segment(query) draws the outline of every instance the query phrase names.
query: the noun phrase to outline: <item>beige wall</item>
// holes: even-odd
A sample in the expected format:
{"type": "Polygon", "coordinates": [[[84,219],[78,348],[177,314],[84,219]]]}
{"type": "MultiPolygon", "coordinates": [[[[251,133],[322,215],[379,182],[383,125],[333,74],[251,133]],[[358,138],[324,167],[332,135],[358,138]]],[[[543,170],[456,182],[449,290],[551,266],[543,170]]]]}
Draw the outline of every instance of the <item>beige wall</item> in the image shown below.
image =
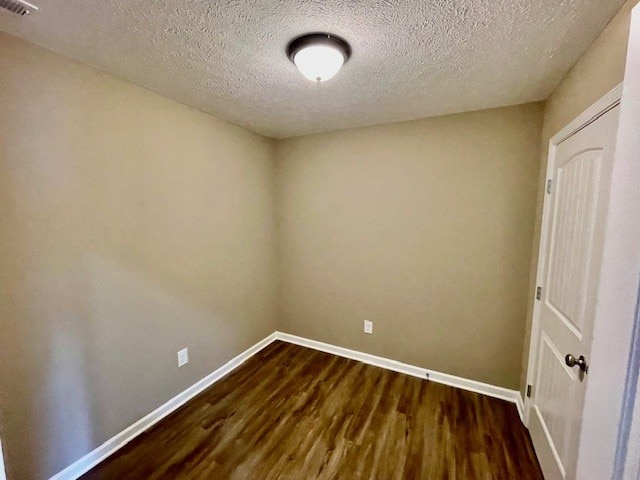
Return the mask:
{"type": "Polygon", "coordinates": [[[546,104],[543,127],[540,103],[304,137],[275,142],[0,33],[0,429],[10,474],[14,480],[48,478],[276,328],[441,371],[511,388],[524,387],[526,352],[534,283],[547,143],[550,136],[622,80],[631,0],[570,72],[546,104]],[[175,352],[188,345],[191,363],[178,371],[175,352]],[[361,332],[364,318],[375,322],[373,336],[361,332]],[[279,272],[278,319],[275,288],[277,268],[279,272]],[[277,206],[279,233],[273,229],[277,206]]]}
{"type": "Polygon", "coordinates": [[[536,277],[543,201],[546,178],[546,170],[549,141],[552,137],[581,113],[616,86],[623,81],[630,22],[631,9],[637,4],[639,0],[628,0],[601,34],[581,57],[546,102],[542,138],[540,175],[539,176],[534,241],[532,254],[525,340],[522,371],[520,385],[523,396],[526,389],[526,379],[530,330],[536,277]]]}
{"type": "Polygon", "coordinates": [[[542,104],[518,106],[290,139],[278,142],[277,198],[279,265],[279,323],[284,331],[432,369],[510,388],[517,388],[520,374],[538,171],[542,104]],[[374,320],[374,335],[363,334],[364,319],[374,320]]]}
{"type": "Polygon", "coordinates": [[[273,142],[52,53],[0,33],[0,425],[9,476],[14,480],[46,479],[200,379],[244,349],[275,330],[273,142]],[[178,371],[176,352],[188,345],[191,363],[178,371]]]}

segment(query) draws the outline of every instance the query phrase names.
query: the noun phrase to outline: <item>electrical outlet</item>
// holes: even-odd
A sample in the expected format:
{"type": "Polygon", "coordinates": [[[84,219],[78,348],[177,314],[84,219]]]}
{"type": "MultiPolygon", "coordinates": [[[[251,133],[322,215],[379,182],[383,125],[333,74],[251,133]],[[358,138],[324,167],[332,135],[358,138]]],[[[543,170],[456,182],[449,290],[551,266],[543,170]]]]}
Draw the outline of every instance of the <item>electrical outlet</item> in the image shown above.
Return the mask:
{"type": "Polygon", "coordinates": [[[373,322],[368,320],[365,320],[364,323],[364,332],[367,334],[372,334],[373,332],[373,322]]]}
{"type": "Polygon", "coordinates": [[[178,362],[178,366],[179,368],[185,365],[189,362],[188,353],[188,347],[177,352],[178,362]]]}

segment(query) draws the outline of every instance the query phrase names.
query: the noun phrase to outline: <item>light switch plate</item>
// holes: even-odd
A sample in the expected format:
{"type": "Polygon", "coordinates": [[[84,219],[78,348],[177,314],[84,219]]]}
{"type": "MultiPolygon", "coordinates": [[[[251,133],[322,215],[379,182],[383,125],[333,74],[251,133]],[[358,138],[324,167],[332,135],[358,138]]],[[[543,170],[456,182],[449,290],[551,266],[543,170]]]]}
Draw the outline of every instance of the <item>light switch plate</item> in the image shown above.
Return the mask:
{"type": "Polygon", "coordinates": [[[372,334],[373,332],[373,322],[368,320],[365,320],[364,323],[364,332],[368,334],[372,334]]]}

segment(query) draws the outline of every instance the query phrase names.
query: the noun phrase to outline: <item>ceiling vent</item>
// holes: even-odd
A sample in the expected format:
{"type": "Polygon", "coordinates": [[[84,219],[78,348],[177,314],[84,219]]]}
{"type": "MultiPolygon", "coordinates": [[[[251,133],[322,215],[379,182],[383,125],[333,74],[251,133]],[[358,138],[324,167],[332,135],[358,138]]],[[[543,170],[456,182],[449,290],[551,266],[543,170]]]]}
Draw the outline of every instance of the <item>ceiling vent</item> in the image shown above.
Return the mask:
{"type": "Polygon", "coordinates": [[[21,0],[0,0],[0,8],[4,9],[12,13],[23,16],[38,10],[39,8],[25,1],[21,0]]]}

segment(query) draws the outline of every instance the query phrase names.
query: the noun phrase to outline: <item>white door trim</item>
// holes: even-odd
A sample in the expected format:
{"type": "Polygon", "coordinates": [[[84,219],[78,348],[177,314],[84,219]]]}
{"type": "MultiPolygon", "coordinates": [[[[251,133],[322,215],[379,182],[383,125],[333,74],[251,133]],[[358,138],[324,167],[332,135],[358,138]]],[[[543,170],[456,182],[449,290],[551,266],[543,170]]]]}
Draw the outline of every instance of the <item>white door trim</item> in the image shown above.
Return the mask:
{"type": "MultiPolygon", "coordinates": [[[[553,149],[565,140],[590,124],[610,110],[620,104],[623,88],[623,83],[620,83],[577,117],[571,122],[551,138],[549,144],[549,158],[552,158],[553,149]]],[[[547,171],[549,174],[549,167],[547,171]]]]}
{"type": "Polygon", "coordinates": [[[612,263],[619,277],[618,297],[610,299],[616,301],[614,315],[621,320],[613,325],[622,334],[633,332],[631,343],[620,347],[630,350],[627,357],[616,359],[618,364],[611,366],[612,373],[615,389],[624,386],[625,391],[619,427],[613,476],[613,480],[640,480],[640,348],[640,290],[639,285],[640,267],[640,170],[640,78],[640,4],[632,10],[625,74],[624,101],[621,111],[616,160],[619,164],[612,183],[613,206],[622,205],[625,209],[619,216],[613,218],[609,226],[613,247],[619,247],[618,258],[612,257],[612,263]],[[635,322],[628,322],[632,312],[635,322]],[[625,370],[622,361],[628,359],[625,370]]]}
{"type": "MultiPolygon", "coordinates": [[[[636,317],[629,364],[627,371],[627,378],[619,431],[613,480],[640,480],[640,349],[640,301],[639,301],[636,308],[636,317]]],[[[640,300],[640,290],[637,296],[640,300]]]]}
{"type": "MultiPolygon", "coordinates": [[[[550,139],[547,166],[546,179],[551,178],[557,146],[562,142],[595,121],[607,112],[619,105],[622,93],[623,85],[621,84],[614,88],[550,139]]],[[[533,311],[527,371],[527,385],[535,385],[538,346],[539,342],[540,310],[540,302],[534,299],[534,307],[533,311]]],[[[543,208],[542,223],[536,280],[536,287],[540,286],[544,287],[543,270],[540,266],[540,262],[543,258],[548,234],[550,206],[548,201],[549,197],[545,194],[543,208]]],[[[532,408],[531,398],[524,397],[524,422],[528,426],[532,408]]]]}
{"type": "Polygon", "coordinates": [[[0,442],[0,480],[6,480],[6,475],[5,470],[3,453],[1,439],[0,442]]]}

